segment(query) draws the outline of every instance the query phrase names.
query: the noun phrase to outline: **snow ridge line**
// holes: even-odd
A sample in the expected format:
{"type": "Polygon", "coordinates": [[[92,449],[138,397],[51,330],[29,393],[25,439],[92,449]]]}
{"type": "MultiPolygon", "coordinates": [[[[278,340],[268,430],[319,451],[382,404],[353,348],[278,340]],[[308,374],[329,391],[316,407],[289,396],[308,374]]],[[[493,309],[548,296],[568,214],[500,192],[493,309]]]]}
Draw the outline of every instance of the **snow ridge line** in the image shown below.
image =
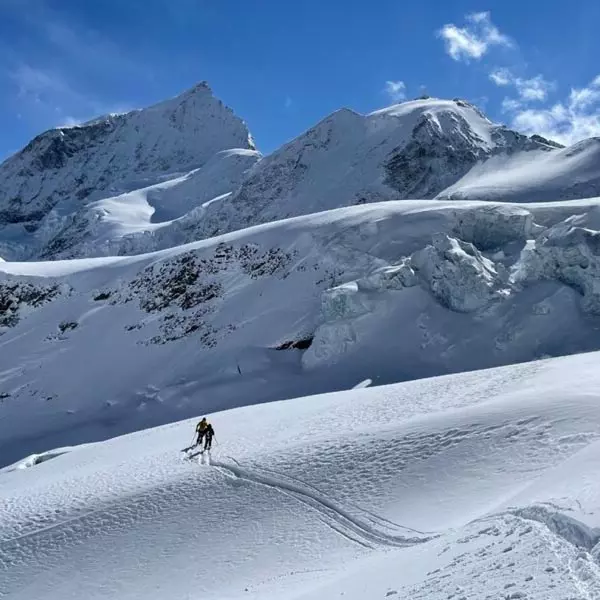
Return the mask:
{"type": "Polygon", "coordinates": [[[273,489],[279,492],[292,497],[319,513],[323,522],[333,530],[354,542],[368,547],[372,544],[394,547],[406,547],[431,540],[438,535],[424,535],[420,537],[413,537],[398,535],[392,535],[378,530],[370,524],[365,522],[351,514],[341,505],[307,486],[285,481],[274,477],[257,473],[241,466],[216,460],[212,460],[210,465],[222,471],[225,475],[273,489]],[[350,536],[348,532],[355,534],[350,536]],[[353,536],[358,536],[358,540],[353,536]]]}

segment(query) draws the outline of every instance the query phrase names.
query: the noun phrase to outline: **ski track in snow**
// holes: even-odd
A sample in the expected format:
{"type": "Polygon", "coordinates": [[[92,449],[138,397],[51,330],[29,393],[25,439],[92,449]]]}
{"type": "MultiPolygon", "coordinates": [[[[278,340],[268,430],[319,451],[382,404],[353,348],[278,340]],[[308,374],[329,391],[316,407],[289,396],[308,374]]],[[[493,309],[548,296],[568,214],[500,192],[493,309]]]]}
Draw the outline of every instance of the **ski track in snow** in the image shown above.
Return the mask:
{"type": "MultiPolygon", "coordinates": [[[[344,536],[351,540],[371,548],[372,544],[396,547],[403,547],[426,541],[433,537],[414,530],[409,530],[399,525],[394,526],[399,530],[413,533],[413,537],[389,534],[376,530],[372,525],[360,520],[351,514],[340,504],[319,492],[314,488],[298,481],[293,482],[284,480],[280,473],[277,477],[262,474],[241,466],[230,458],[230,463],[210,459],[210,465],[219,469],[228,475],[259,485],[270,487],[295,498],[303,504],[319,512],[324,518],[324,522],[344,536]],[[422,535],[417,537],[414,533],[422,535]]],[[[385,521],[375,515],[376,520],[385,521]]]]}

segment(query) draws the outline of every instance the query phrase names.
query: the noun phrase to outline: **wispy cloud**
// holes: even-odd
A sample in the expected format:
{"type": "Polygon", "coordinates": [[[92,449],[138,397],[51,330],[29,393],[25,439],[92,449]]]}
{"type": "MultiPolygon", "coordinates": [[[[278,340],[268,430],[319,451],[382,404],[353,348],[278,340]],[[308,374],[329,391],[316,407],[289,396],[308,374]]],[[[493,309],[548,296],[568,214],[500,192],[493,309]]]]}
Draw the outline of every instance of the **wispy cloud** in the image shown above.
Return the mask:
{"type": "Polygon", "coordinates": [[[49,121],[52,126],[74,126],[92,118],[103,114],[124,112],[131,110],[130,106],[120,103],[107,102],[85,94],[74,88],[64,77],[60,72],[33,66],[25,63],[20,63],[8,74],[15,87],[17,99],[21,108],[29,108],[49,121]]]}
{"type": "Polygon", "coordinates": [[[293,103],[293,101],[291,97],[290,96],[286,96],[284,102],[284,107],[285,109],[289,109],[292,107],[293,103]]]}
{"type": "Polygon", "coordinates": [[[529,134],[536,133],[568,145],[589,137],[600,136],[600,75],[585,87],[571,89],[568,95],[564,100],[542,108],[533,108],[511,100],[505,100],[502,107],[510,116],[514,128],[529,134]]]}
{"type": "Polygon", "coordinates": [[[44,102],[46,97],[51,94],[70,95],[77,95],[70,87],[68,83],[58,74],[48,70],[37,68],[25,63],[21,63],[8,73],[10,77],[17,87],[17,94],[20,100],[31,100],[37,103],[44,102]]]}
{"type": "Polygon", "coordinates": [[[17,20],[30,41],[21,48],[19,53],[0,53],[0,70],[6,78],[5,91],[13,93],[20,114],[31,121],[48,126],[76,123],[107,112],[121,112],[128,107],[126,102],[114,100],[113,91],[119,89],[118,82],[134,77],[138,79],[150,78],[152,73],[126,56],[116,44],[83,24],[69,21],[43,0],[8,3],[4,8],[11,11],[12,18],[17,20]]]}
{"type": "Polygon", "coordinates": [[[545,101],[548,95],[555,87],[554,82],[548,81],[540,74],[528,79],[514,76],[510,70],[505,68],[493,69],[489,76],[494,83],[499,86],[513,86],[516,90],[520,100],[527,102],[534,101],[545,101]]]}
{"type": "Polygon", "coordinates": [[[444,40],[446,51],[454,60],[468,62],[472,59],[478,60],[482,58],[492,46],[502,46],[509,47],[514,44],[509,37],[501,33],[491,20],[490,12],[469,13],[466,17],[466,23],[464,27],[460,27],[454,24],[446,24],[438,32],[438,36],[444,40]]]}
{"type": "Polygon", "coordinates": [[[384,91],[387,95],[391,101],[396,103],[400,102],[406,98],[406,87],[404,81],[395,81],[389,80],[385,82],[384,91]]]}

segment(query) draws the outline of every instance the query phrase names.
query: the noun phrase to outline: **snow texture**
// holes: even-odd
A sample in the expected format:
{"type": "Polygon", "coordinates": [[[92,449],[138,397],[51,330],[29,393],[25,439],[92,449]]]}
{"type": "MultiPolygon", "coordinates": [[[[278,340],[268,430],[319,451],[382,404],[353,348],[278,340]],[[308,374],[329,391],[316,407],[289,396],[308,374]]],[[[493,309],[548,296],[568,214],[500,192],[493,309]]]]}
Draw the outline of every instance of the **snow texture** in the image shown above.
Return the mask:
{"type": "Polygon", "coordinates": [[[186,461],[178,451],[194,431],[194,419],[95,444],[61,449],[24,460],[0,472],[0,566],[3,596],[13,599],[40,597],[50,600],[72,597],[101,598],[286,598],[318,600],[343,596],[351,599],[405,597],[433,600],[486,597],[537,600],[598,597],[600,593],[600,496],[597,485],[600,461],[599,358],[597,353],[372,388],[360,389],[231,410],[210,415],[219,442],[210,454],[186,461]]]}

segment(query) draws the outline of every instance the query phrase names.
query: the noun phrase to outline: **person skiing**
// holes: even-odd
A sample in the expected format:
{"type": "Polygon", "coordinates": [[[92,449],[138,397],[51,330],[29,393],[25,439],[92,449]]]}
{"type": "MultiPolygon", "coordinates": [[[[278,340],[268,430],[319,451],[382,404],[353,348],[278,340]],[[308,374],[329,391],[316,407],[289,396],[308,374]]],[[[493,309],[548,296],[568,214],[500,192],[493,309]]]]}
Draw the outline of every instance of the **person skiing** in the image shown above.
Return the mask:
{"type": "Polygon", "coordinates": [[[212,445],[212,440],[214,436],[214,430],[211,424],[207,420],[204,416],[201,421],[197,424],[196,431],[198,435],[196,445],[201,445],[203,437],[204,439],[204,450],[210,450],[212,445]]]}

